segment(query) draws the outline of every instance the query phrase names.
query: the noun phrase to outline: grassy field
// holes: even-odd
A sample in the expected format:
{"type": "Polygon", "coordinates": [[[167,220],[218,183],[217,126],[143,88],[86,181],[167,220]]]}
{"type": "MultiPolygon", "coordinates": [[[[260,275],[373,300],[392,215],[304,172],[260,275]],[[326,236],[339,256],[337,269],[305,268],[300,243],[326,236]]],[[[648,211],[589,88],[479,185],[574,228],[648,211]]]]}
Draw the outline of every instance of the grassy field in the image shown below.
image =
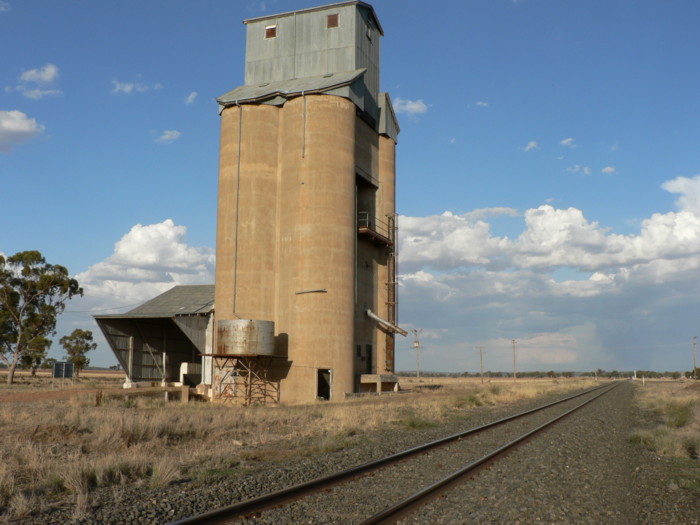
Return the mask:
{"type": "MultiPolygon", "coordinates": [[[[110,487],[117,495],[125,486],[138,485],[163,486],[183,477],[204,479],[213,475],[246,473],[261,461],[282,461],[360,445],[365,432],[382,428],[402,429],[433,426],[449,420],[466,419],[476,410],[484,410],[553,392],[561,393],[592,386],[594,381],[583,379],[551,380],[530,380],[494,379],[482,385],[479,379],[401,378],[402,388],[412,389],[410,393],[355,398],[340,402],[324,402],[295,406],[242,408],[199,402],[186,404],[166,402],[164,396],[152,397],[96,396],[94,388],[120,388],[122,377],[84,377],[68,387],[76,391],[68,400],[27,403],[2,403],[0,412],[0,516],[19,518],[42,502],[66,500],[76,503],[76,517],[86,510],[91,492],[99,487],[110,487]]],[[[50,378],[24,378],[12,388],[0,387],[0,395],[51,389],[50,378]]],[[[686,417],[697,423],[696,402],[690,416],[678,415],[677,425],[686,417]]],[[[657,387],[648,382],[643,394],[657,387]]],[[[676,428],[696,428],[688,422],[676,428]]],[[[685,399],[677,395],[673,400],[685,403],[685,399]]]]}
{"type": "Polygon", "coordinates": [[[649,447],[662,456],[700,458],[700,383],[659,382],[647,383],[643,386],[637,383],[637,399],[640,406],[656,415],[659,423],[654,429],[635,433],[632,439],[649,447]]]}
{"type": "Polygon", "coordinates": [[[636,399],[640,406],[649,413],[653,414],[657,424],[651,429],[647,428],[634,432],[631,437],[631,441],[651,450],[671,462],[673,471],[671,482],[679,487],[700,491],[700,467],[697,462],[700,458],[700,382],[647,382],[643,385],[637,382],[636,399]]]}
{"type": "Polygon", "coordinates": [[[16,370],[13,385],[8,385],[7,380],[8,373],[7,369],[0,369],[0,395],[27,392],[34,392],[53,388],[62,389],[117,388],[121,388],[125,376],[123,371],[101,370],[97,371],[87,370],[81,372],[81,376],[75,380],[67,379],[51,379],[51,370],[38,370],[34,378],[28,370],[16,370]]]}

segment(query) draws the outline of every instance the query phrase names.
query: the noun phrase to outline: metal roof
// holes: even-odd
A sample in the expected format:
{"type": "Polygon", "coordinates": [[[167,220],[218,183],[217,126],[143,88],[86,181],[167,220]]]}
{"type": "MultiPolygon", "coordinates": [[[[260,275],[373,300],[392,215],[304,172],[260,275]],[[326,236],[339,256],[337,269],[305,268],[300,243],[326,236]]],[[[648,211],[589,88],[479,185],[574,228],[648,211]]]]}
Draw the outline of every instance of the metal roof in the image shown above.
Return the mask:
{"type": "Polygon", "coordinates": [[[98,316],[94,318],[169,318],[181,315],[200,315],[210,313],[214,307],[214,285],[179,285],[135,308],[123,314],[98,316]]]}
{"type": "Polygon", "coordinates": [[[247,19],[242,22],[246,24],[252,23],[268,19],[273,19],[288,16],[293,16],[299,14],[316,11],[336,8],[354,5],[367,9],[371,15],[381,35],[384,36],[384,32],[374,9],[371,5],[365,2],[357,0],[350,1],[346,1],[293,11],[247,19]]]}
{"type": "Polygon", "coordinates": [[[217,98],[217,102],[222,106],[232,105],[242,102],[257,102],[279,96],[288,98],[299,95],[324,92],[351,84],[367,71],[364,67],[353,71],[335,73],[312,77],[278,81],[247,86],[240,86],[217,98]]]}

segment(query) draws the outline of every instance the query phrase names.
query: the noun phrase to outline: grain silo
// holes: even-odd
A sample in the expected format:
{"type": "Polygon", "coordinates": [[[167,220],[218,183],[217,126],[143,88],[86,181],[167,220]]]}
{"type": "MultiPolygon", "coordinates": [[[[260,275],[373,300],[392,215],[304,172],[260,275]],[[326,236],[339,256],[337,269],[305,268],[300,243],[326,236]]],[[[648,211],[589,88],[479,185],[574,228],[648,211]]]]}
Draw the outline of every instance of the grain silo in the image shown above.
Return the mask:
{"type": "MultiPolygon", "coordinates": [[[[266,391],[267,401],[302,402],[318,399],[343,399],[348,392],[392,390],[398,383],[394,374],[394,334],[405,332],[397,326],[395,181],[395,148],[399,128],[387,93],[379,93],[380,40],[384,33],[372,6],[360,1],[349,1],[247,20],[245,84],[219,97],[221,124],[215,299],[217,342],[212,358],[217,376],[266,391]],[[275,348],[263,354],[240,346],[232,353],[231,334],[237,333],[236,325],[245,320],[271,323],[275,348]]],[[[222,381],[214,381],[213,398],[224,398],[222,381]]]]}

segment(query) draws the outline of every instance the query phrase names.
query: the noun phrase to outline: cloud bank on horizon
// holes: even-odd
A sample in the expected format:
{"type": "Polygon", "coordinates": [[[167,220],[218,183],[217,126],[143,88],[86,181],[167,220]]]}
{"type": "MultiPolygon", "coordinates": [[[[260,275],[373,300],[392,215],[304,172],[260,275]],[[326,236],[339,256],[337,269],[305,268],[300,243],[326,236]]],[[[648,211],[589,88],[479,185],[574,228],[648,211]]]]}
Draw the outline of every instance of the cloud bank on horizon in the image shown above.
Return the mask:
{"type": "MultiPolygon", "coordinates": [[[[700,175],[693,177],[678,177],[663,184],[662,189],[678,195],[675,211],[656,213],[643,221],[638,235],[618,235],[589,220],[577,208],[557,209],[548,204],[526,210],[522,215],[510,208],[479,209],[461,215],[446,211],[441,215],[400,218],[400,322],[407,328],[421,328],[424,352],[421,358],[424,370],[449,371],[478,370],[477,346],[484,346],[488,370],[509,371],[512,367],[512,339],[516,340],[519,370],[686,369],[682,355],[673,359],[673,353],[647,357],[637,351],[640,344],[657,345],[666,332],[663,327],[668,317],[683,315],[679,305],[696,300],[700,265],[700,175]],[[489,220],[505,215],[522,219],[523,230],[516,238],[492,235],[489,220]]],[[[168,219],[156,224],[135,226],[115,244],[114,253],[76,276],[85,290],[85,297],[71,304],[70,310],[102,312],[119,305],[121,313],[177,285],[214,283],[215,254],[212,247],[190,247],[186,241],[187,228],[168,219]]],[[[406,343],[400,340],[397,369],[414,369],[414,361],[406,343]]],[[[688,331],[681,339],[690,339],[695,322],[688,318],[688,331]]],[[[84,318],[71,320],[75,324],[84,323],[84,318]]]]}
{"type": "MultiPolygon", "coordinates": [[[[456,215],[449,212],[434,217],[401,217],[401,320],[424,328],[428,363],[443,363],[443,368],[476,370],[475,348],[480,345],[493,352],[488,367],[493,370],[510,370],[512,340],[516,338],[518,359],[523,369],[590,370],[598,368],[671,370],[692,368],[688,348],[697,324],[692,311],[683,307],[697,303],[700,262],[700,175],[676,178],[663,184],[661,188],[678,195],[676,212],[656,213],[643,221],[638,235],[620,235],[611,233],[597,223],[587,221],[582,211],[575,208],[557,209],[547,204],[524,211],[524,231],[515,239],[491,235],[488,222],[471,214],[456,215]],[[685,326],[687,331],[678,335],[670,327],[685,326]]],[[[513,210],[498,210],[510,214],[513,210]]]]}

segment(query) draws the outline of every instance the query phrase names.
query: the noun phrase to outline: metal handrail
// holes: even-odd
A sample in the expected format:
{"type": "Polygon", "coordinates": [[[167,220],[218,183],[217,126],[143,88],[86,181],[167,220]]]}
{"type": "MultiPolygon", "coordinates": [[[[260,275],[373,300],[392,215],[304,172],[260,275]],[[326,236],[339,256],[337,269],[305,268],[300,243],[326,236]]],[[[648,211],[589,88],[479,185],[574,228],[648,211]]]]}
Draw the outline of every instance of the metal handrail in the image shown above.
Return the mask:
{"type": "Polygon", "coordinates": [[[388,222],[384,221],[369,213],[369,212],[362,211],[358,213],[358,227],[361,228],[363,227],[379,233],[385,237],[391,239],[392,235],[391,227],[388,222]]]}

